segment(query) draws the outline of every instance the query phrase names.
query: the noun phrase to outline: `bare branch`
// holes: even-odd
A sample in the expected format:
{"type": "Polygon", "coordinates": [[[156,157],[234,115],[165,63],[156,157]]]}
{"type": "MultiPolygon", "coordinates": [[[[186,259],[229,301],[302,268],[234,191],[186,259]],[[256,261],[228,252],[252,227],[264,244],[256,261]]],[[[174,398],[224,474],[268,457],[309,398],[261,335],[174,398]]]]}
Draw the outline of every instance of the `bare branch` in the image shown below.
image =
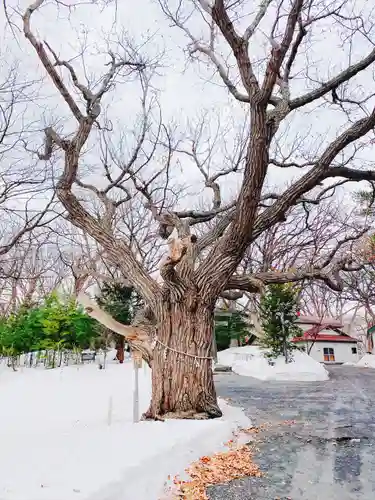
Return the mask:
{"type": "Polygon", "coordinates": [[[289,13],[283,38],[280,45],[277,45],[272,48],[271,56],[266,69],[264,81],[262,87],[262,97],[267,103],[270,97],[277,79],[280,73],[280,69],[293,38],[295,27],[300,16],[303,5],[303,0],[295,0],[293,3],[289,13]]]}
{"type": "Polygon", "coordinates": [[[314,167],[297,181],[288,189],[284,193],[272,206],[264,211],[258,218],[255,224],[254,238],[258,237],[261,232],[281,220],[289,208],[295,204],[302,195],[311,190],[323,180],[334,176],[347,177],[353,180],[375,180],[375,172],[348,169],[336,167],[330,168],[331,164],[336,157],[344,148],[369,132],[375,125],[375,108],[370,115],[357,121],[350,127],[341,134],[327,147],[314,167]]]}
{"type": "Polygon", "coordinates": [[[252,36],[256,30],[266,13],[268,8],[272,2],[272,0],[262,0],[260,4],[259,9],[255,18],[253,21],[246,30],[244,34],[244,40],[249,41],[252,36]]]}
{"type": "Polygon", "coordinates": [[[37,0],[27,8],[23,17],[23,26],[24,34],[34,48],[51,79],[74,115],[79,123],[83,118],[83,115],[56,70],[53,66],[42,43],[37,41],[31,30],[30,23],[32,14],[40,8],[43,4],[45,0],[37,0]]]}
{"type": "MultiPolygon", "coordinates": [[[[136,259],[125,241],[116,241],[109,226],[113,205],[103,192],[99,193],[97,189],[78,180],[77,176],[81,151],[86,144],[95,122],[101,110],[100,101],[105,92],[109,89],[118,68],[129,65],[133,66],[132,62],[120,60],[118,63],[112,53],[110,67],[102,79],[102,84],[90,103],[87,116],[83,116],[49,58],[43,44],[38,42],[31,31],[30,24],[31,15],[43,4],[45,0],[38,0],[27,8],[23,18],[24,22],[24,34],[36,51],[41,62],[61,95],[68,104],[72,112],[79,123],[77,131],[72,139],[62,141],[51,128],[46,129],[46,136],[48,145],[44,159],[48,159],[52,153],[51,144],[55,143],[63,149],[65,157],[64,171],[57,183],[56,190],[58,197],[68,212],[71,220],[75,225],[91,236],[106,249],[111,259],[115,263],[120,262],[124,273],[144,297],[148,304],[154,304],[159,291],[158,285],[145,271],[141,265],[136,259]],[[86,210],[72,191],[73,183],[77,183],[100,195],[101,199],[106,205],[108,214],[103,224],[86,210]]],[[[70,72],[74,82],[78,84],[71,67],[70,72]]],[[[81,88],[84,96],[89,97],[86,88],[81,88]]],[[[133,63],[138,68],[144,68],[143,63],[133,63]]]]}
{"type": "Polygon", "coordinates": [[[110,330],[123,336],[134,348],[142,353],[143,358],[151,365],[152,360],[152,340],[149,332],[138,326],[126,326],[113,319],[109,314],[104,311],[93,301],[87,296],[87,295],[80,293],[77,298],[78,302],[83,306],[86,313],[110,330]]]}
{"type": "Polygon", "coordinates": [[[215,0],[211,13],[213,19],[231,48],[236,59],[237,60],[242,82],[249,96],[250,100],[255,97],[259,90],[259,84],[254,74],[251,62],[248,53],[248,41],[240,37],[236,32],[232,22],[229,17],[223,0],[215,0]]]}
{"type": "Polygon", "coordinates": [[[367,56],[344,70],[335,77],[324,83],[317,89],[312,91],[309,93],[294,99],[290,101],[289,105],[291,110],[297,109],[310,103],[322,97],[327,94],[365,69],[375,62],[375,49],[373,49],[367,56]]]}

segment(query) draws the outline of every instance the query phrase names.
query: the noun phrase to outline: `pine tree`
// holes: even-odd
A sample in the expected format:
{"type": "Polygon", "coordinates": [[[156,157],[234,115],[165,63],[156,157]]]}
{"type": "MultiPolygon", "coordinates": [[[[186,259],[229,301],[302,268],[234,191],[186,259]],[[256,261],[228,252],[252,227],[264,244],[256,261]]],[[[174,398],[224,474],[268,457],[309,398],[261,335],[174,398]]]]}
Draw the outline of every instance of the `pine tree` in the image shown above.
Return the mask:
{"type": "Polygon", "coordinates": [[[215,316],[215,333],[217,346],[217,350],[220,351],[226,349],[230,346],[231,339],[237,339],[239,345],[243,345],[246,343],[246,339],[251,337],[251,333],[249,333],[249,326],[245,321],[241,312],[237,311],[230,313],[231,312],[219,311],[221,312],[215,316]]]}
{"type": "Polygon", "coordinates": [[[286,363],[293,360],[292,351],[297,348],[296,344],[290,341],[294,337],[302,335],[302,330],[297,326],[296,322],[298,317],[296,295],[297,297],[297,289],[291,284],[277,284],[268,286],[266,292],[261,299],[260,310],[261,322],[264,334],[261,345],[265,348],[269,349],[268,358],[275,358],[283,354],[286,363]]]}
{"type": "Polygon", "coordinates": [[[359,207],[359,211],[360,215],[367,216],[373,216],[375,207],[374,208],[375,199],[374,190],[361,190],[353,193],[353,198],[359,207]]]}
{"type": "MultiPolygon", "coordinates": [[[[142,301],[139,295],[135,292],[134,288],[125,286],[118,284],[114,284],[104,283],[101,292],[100,296],[96,299],[99,305],[109,313],[116,320],[125,325],[130,325],[138,308],[142,307],[142,301]]],[[[124,360],[125,340],[123,336],[113,333],[112,335],[115,341],[117,354],[116,357],[122,364],[124,360]]]]}

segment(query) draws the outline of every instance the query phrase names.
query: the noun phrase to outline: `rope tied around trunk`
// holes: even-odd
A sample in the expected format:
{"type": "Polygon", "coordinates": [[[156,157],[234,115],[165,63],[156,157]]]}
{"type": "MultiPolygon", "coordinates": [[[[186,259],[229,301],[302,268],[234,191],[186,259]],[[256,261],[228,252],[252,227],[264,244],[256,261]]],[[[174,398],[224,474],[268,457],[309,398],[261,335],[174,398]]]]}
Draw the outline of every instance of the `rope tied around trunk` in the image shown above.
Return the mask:
{"type": "Polygon", "coordinates": [[[180,355],[188,357],[193,358],[197,367],[199,366],[199,360],[206,360],[213,361],[213,358],[210,356],[200,356],[193,354],[177,350],[168,346],[162,342],[156,337],[155,336],[153,343],[153,348],[155,348],[156,344],[160,344],[163,347],[164,351],[164,359],[166,359],[167,352],[168,350],[180,355]]]}

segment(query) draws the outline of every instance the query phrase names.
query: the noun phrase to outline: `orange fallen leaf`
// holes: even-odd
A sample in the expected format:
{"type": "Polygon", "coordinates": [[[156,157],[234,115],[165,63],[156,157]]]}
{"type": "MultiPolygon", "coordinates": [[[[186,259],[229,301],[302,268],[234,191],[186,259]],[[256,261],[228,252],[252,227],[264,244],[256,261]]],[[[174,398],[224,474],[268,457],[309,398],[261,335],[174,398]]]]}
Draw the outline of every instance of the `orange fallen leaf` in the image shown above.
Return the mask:
{"type": "Polygon", "coordinates": [[[177,478],[174,480],[176,488],[173,492],[175,499],[193,500],[207,500],[206,490],[207,486],[224,483],[236,479],[243,477],[250,476],[260,477],[262,474],[258,466],[252,460],[252,455],[250,449],[246,446],[238,446],[240,447],[229,449],[228,451],[217,453],[210,457],[204,456],[194,463],[186,470],[191,479],[186,481],[182,481],[177,478]]]}
{"type": "Polygon", "coordinates": [[[258,433],[271,427],[271,424],[267,423],[265,423],[256,427],[254,426],[247,428],[245,428],[241,429],[241,431],[247,434],[254,434],[252,433],[258,434],[258,433]]]}
{"type": "Polygon", "coordinates": [[[284,425],[291,425],[296,424],[296,420],[286,420],[285,422],[284,420],[284,425]]]}

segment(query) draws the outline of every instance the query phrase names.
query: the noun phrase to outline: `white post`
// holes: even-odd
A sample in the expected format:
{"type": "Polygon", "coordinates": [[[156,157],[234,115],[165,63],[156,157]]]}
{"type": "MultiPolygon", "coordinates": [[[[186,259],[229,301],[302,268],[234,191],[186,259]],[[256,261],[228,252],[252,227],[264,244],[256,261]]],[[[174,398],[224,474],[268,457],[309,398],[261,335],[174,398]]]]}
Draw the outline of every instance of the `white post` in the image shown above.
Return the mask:
{"type": "Polygon", "coordinates": [[[107,420],[108,426],[111,426],[112,421],[113,405],[113,399],[112,394],[109,399],[108,411],[107,420]]]}
{"type": "Polygon", "coordinates": [[[217,345],[215,331],[214,329],[212,341],[211,357],[212,357],[214,362],[217,363],[218,361],[217,349],[217,345]]]}
{"type": "Polygon", "coordinates": [[[134,371],[134,380],[133,403],[133,422],[135,423],[139,422],[139,370],[142,366],[142,355],[140,351],[136,350],[132,350],[132,355],[134,371]]]}
{"type": "Polygon", "coordinates": [[[133,402],[133,422],[135,423],[139,422],[139,376],[138,378],[139,372],[139,365],[138,360],[137,360],[133,358],[134,376],[134,381],[133,402]]]}

